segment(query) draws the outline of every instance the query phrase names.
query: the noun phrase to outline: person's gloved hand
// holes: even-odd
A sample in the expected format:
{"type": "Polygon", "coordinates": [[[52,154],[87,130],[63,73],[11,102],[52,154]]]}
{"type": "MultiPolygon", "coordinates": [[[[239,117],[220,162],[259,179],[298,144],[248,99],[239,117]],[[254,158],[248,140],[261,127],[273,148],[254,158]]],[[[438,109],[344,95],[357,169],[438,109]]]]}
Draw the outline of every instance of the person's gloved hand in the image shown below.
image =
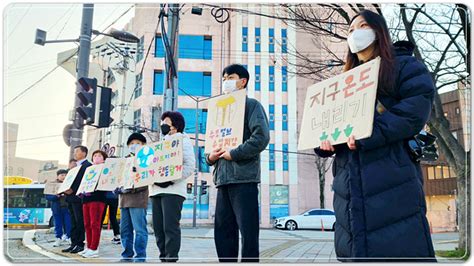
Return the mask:
{"type": "Polygon", "coordinates": [[[170,181],[161,183],[155,182],[154,184],[162,188],[167,188],[169,186],[174,184],[174,182],[170,181]]]}

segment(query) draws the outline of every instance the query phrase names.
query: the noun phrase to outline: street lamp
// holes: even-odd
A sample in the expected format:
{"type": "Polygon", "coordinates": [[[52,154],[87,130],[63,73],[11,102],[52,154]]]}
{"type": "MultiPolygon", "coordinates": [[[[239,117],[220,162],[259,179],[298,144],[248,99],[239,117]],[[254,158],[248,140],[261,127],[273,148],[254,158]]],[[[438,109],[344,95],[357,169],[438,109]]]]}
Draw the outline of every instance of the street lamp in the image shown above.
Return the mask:
{"type": "MultiPolygon", "coordinates": [[[[140,41],[139,38],[132,34],[128,32],[124,31],[114,30],[109,33],[103,33],[96,30],[92,30],[93,35],[102,35],[111,37],[120,41],[121,41],[129,43],[137,43],[140,41]]],[[[36,32],[35,39],[34,43],[43,46],[47,43],[54,43],[75,42],[79,42],[79,38],[75,39],[53,40],[46,40],[46,38],[47,32],[43,30],[37,28],[36,32]]]]}

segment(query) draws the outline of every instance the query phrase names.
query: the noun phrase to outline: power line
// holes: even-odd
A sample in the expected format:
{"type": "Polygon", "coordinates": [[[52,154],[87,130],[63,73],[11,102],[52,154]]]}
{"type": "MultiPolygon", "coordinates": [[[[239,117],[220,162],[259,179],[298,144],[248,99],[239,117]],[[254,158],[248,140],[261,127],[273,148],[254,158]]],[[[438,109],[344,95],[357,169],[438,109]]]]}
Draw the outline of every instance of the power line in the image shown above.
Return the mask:
{"type": "Polygon", "coordinates": [[[13,28],[13,30],[11,30],[11,31],[8,35],[6,39],[6,40],[10,38],[13,33],[14,33],[16,29],[21,23],[26,16],[30,10],[32,6],[32,4],[30,4],[27,9],[23,15],[17,23],[13,28]]]}
{"type": "MultiPolygon", "coordinates": [[[[35,82],[16,96],[9,102],[2,107],[5,108],[23,95],[30,90],[47,77],[53,72],[60,67],[61,64],[58,64],[58,65],[44,75],[37,81],[35,82]]],[[[103,32],[105,31],[114,24],[127,13],[135,6],[133,5],[128,9],[120,16],[102,31],[103,32]]],[[[79,49],[77,49],[77,51],[69,57],[63,61],[64,63],[73,57],[78,54],[79,49]]],[[[91,39],[93,40],[92,41],[96,39],[99,36],[97,35],[91,39]]]]}
{"type": "Polygon", "coordinates": [[[16,142],[27,141],[39,139],[49,138],[62,136],[62,134],[60,135],[53,135],[38,137],[26,139],[17,140],[13,141],[4,141],[4,143],[12,143],[16,142]]]}

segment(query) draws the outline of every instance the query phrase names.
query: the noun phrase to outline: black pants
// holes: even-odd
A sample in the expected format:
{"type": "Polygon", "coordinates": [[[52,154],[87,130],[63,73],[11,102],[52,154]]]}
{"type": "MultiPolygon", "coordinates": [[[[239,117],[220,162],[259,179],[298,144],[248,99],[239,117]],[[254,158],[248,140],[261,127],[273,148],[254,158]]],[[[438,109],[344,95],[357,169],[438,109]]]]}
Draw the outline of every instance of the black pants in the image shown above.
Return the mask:
{"type": "Polygon", "coordinates": [[[103,224],[105,219],[107,209],[107,205],[109,208],[109,220],[114,233],[114,236],[120,235],[120,229],[119,224],[116,217],[118,208],[118,199],[106,199],[105,202],[106,206],[104,210],[102,221],[102,225],[103,224]]]}
{"type": "Polygon", "coordinates": [[[214,238],[218,257],[220,262],[237,262],[239,250],[239,230],[242,237],[242,262],[259,262],[259,224],[258,201],[258,192],[257,183],[245,183],[241,184],[231,184],[218,187],[215,217],[215,223],[214,238]]]}
{"type": "Polygon", "coordinates": [[[153,227],[157,245],[159,249],[161,262],[174,262],[178,261],[178,255],[181,244],[181,235],[180,222],[182,209],[185,198],[181,196],[168,194],[159,194],[159,195],[151,197],[152,201],[153,221],[153,227]]]}
{"type": "Polygon", "coordinates": [[[83,214],[82,203],[80,202],[69,202],[68,204],[68,208],[71,215],[71,246],[75,246],[84,247],[85,236],[85,232],[83,214]]]}

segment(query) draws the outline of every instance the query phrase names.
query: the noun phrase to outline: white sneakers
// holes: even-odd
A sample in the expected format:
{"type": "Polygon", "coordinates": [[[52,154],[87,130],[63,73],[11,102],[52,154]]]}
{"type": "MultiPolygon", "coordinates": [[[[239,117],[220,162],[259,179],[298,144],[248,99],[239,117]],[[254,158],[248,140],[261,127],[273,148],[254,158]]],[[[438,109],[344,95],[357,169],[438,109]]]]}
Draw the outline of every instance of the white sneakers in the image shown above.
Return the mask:
{"type": "Polygon", "coordinates": [[[84,254],[88,252],[89,250],[86,246],[83,251],[77,253],[77,254],[82,256],[84,254]]]}
{"type": "Polygon", "coordinates": [[[97,250],[86,249],[88,250],[84,253],[80,255],[82,255],[82,257],[87,258],[95,258],[99,257],[99,253],[97,248],[97,250]]]}
{"type": "Polygon", "coordinates": [[[63,235],[61,239],[64,243],[69,244],[71,244],[70,238],[67,237],[67,235],[63,235]]]}
{"type": "Polygon", "coordinates": [[[54,243],[53,246],[53,247],[57,247],[61,246],[61,245],[63,241],[61,238],[57,238],[54,243]]]}

